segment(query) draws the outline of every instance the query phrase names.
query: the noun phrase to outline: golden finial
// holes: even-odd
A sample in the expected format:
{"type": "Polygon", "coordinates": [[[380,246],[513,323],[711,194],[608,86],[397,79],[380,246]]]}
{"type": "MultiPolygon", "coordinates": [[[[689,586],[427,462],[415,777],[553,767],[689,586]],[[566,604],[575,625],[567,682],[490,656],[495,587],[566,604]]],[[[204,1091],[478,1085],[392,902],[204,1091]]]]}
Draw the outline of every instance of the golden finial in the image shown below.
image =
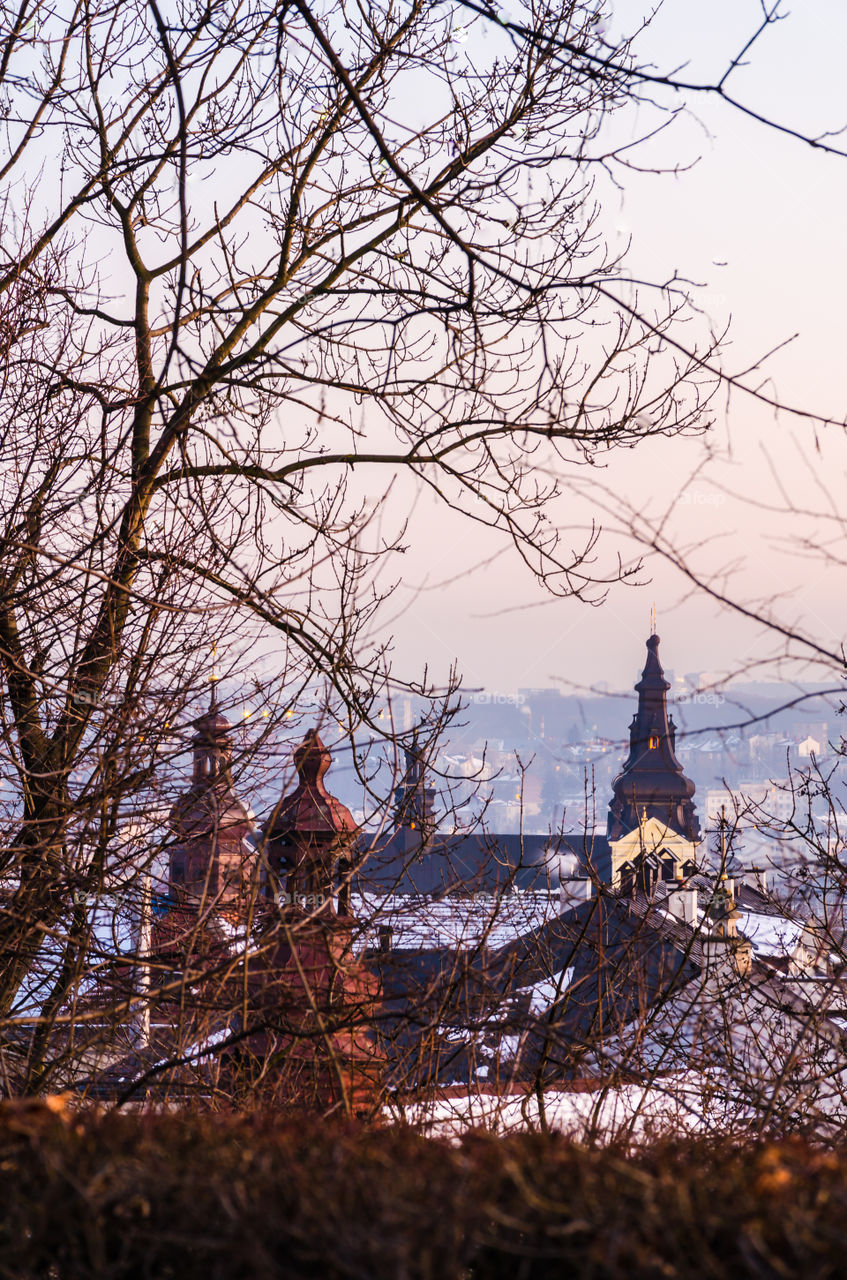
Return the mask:
{"type": "Polygon", "coordinates": [[[215,638],[211,645],[211,668],[209,676],[209,681],[211,688],[211,705],[213,710],[217,710],[217,684],[220,678],[219,668],[217,664],[217,641],[215,638]]]}

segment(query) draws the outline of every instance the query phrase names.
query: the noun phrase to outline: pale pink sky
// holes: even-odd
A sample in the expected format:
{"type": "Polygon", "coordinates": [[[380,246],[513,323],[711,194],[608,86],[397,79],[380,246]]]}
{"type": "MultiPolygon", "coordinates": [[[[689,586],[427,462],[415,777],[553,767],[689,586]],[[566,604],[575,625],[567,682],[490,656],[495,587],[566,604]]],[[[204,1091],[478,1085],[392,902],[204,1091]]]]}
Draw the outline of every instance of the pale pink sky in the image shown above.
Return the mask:
{"type": "MultiPolygon", "coordinates": [[[[703,284],[699,300],[718,325],[733,319],[726,365],[738,371],[795,334],[793,343],[770,360],[758,381],[784,401],[842,419],[847,413],[843,380],[847,160],[828,157],[744,119],[718,100],[689,100],[699,119],[681,119],[653,145],[649,158],[657,165],[700,160],[691,171],[677,176],[629,176],[624,193],[610,194],[604,213],[611,242],[631,235],[633,272],[657,280],[678,272],[703,284]]],[[[680,601],[682,587],[675,575],[655,565],[653,586],[614,589],[605,605],[595,610],[569,600],[547,603],[511,555],[451,586],[439,585],[490,552],[492,546],[457,520],[439,519],[424,505],[415,521],[394,628],[398,669],[413,670],[425,661],[438,673],[456,658],[468,685],[504,690],[555,683],[557,676],[627,687],[641,659],[653,599],[657,600],[664,658],[679,671],[740,667],[773,651],[774,643],[749,624],[724,616],[708,601],[680,601]],[[411,587],[428,581],[431,589],[415,594],[411,587]]],[[[658,441],[610,461],[603,483],[653,515],[670,508],[675,539],[689,546],[717,538],[696,552],[697,565],[710,569],[736,564],[735,591],[746,599],[793,591],[779,613],[837,649],[843,635],[844,572],[798,556],[799,526],[778,511],[788,495],[815,511],[826,503],[822,483],[838,505],[847,457],[841,429],[820,430],[738,395],[716,402],[718,424],[708,443],[717,456],[702,471],[703,441],[658,441]],[[748,494],[775,509],[767,512],[752,508],[743,498],[748,494]]],[[[832,0],[807,0],[766,36],[727,87],[756,109],[794,128],[819,132],[847,125],[843,62],[847,39],[847,7],[832,0]]],[[[650,54],[665,68],[690,60],[684,78],[703,81],[721,70],[754,28],[762,11],[758,0],[718,0],[708,5],[669,0],[649,37],[650,54]]],[[[627,27],[642,6],[635,1],[616,4],[609,36],[627,27]]],[[[593,504],[586,498],[568,504],[567,521],[589,520],[593,504]]],[[[609,532],[600,555],[631,554],[633,548],[609,532]]],[[[823,679],[822,670],[793,668],[793,673],[823,679]]],[[[634,134],[645,117],[627,122],[634,134]]]]}

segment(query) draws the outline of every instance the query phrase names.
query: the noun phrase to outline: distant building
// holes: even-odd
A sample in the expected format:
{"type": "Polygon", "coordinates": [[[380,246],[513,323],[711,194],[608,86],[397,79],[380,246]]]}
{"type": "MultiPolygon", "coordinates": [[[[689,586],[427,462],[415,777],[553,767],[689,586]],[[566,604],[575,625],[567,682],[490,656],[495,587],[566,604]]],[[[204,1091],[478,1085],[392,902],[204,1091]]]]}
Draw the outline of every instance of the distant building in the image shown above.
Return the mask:
{"type": "Polygon", "coordinates": [[[724,808],[731,822],[741,821],[742,825],[766,827],[769,822],[779,825],[789,821],[796,810],[797,800],[794,789],[788,780],[759,782],[755,781],[743,781],[735,788],[710,788],[706,794],[706,807],[707,821],[713,822],[719,819],[724,808]]]}
{"type": "Polygon", "coordinates": [[[807,721],[796,721],[791,725],[792,735],[796,741],[801,742],[810,739],[818,743],[817,754],[819,754],[821,749],[826,749],[831,735],[828,723],[822,720],[811,720],[807,721]]]}
{"type": "Polygon", "coordinates": [[[641,678],[635,687],[639,696],[638,707],[630,726],[630,750],[622,772],[615,778],[607,825],[610,859],[606,877],[615,889],[620,887],[622,877],[636,874],[636,865],[650,859],[655,860],[660,878],[673,880],[695,865],[700,837],[699,821],[693,804],[694,784],[686,775],[675,753],[675,725],[668,713],[667,694],[671,686],[665,678],[659,658],[659,637],[653,634],[647,641],[648,657],[641,678]]]}

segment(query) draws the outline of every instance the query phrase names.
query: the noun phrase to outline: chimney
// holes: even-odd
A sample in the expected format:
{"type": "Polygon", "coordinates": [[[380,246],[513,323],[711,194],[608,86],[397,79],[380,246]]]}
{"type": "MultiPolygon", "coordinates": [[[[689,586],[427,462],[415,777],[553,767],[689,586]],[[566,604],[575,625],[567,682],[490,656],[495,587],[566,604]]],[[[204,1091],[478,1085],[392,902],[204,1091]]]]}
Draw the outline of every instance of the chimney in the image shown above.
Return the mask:
{"type": "Polygon", "coordinates": [[[705,965],[706,986],[719,987],[728,981],[748,977],[751,971],[753,955],[751,942],[742,936],[732,938],[713,934],[702,939],[702,947],[705,965]]]}
{"type": "Polygon", "coordinates": [[[667,898],[667,907],[671,914],[677,919],[693,927],[697,925],[697,916],[698,896],[697,889],[682,882],[677,882],[675,886],[670,887],[667,898]]]}
{"type": "Polygon", "coordinates": [[[559,889],[559,898],[562,909],[568,909],[591,899],[593,895],[593,881],[588,877],[571,877],[560,882],[559,889]]]}

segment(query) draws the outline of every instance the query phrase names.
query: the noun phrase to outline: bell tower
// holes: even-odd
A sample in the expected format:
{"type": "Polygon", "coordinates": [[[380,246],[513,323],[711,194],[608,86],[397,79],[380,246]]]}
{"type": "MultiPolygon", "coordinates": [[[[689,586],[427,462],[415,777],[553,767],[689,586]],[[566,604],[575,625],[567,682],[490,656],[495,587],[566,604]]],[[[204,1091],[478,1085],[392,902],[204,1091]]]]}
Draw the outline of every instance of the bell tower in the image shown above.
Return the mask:
{"type": "Polygon", "coordinates": [[[623,769],[613,782],[613,795],[608,816],[607,833],[610,841],[615,841],[635,830],[648,818],[654,818],[687,840],[696,843],[700,838],[699,822],[693,801],[695,786],[685,775],[681,764],[675,754],[675,725],[667,710],[667,694],[670,688],[659,659],[659,637],[654,633],[647,639],[647,659],[641,678],[635,686],[638,696],[638,707],[630,726],[630,750],[623,769]]]}
{"type": "Polygon", "coordinates": [[[399,828],[406,828],[420,832],[422,840],[431,834],[436,825],[434,813],[435,801],[435,789],[425,785],[425,775],[424,760],[416,729],[413,734],[410,745],[405,749],[405,770],[401,780],[395,789],[393,794],[395,820],[399,828]]]}
{"type": "Polygon", "coordinates": [[[175,838],[170,857],[170,890],[172,898],[182,901],[203,901],[224,905],[240,899],[249,891],[258,858],[251,838],[256,828],[252,813],[235,793],[232,780],[232,726],[217,706],[216,686],[213,682],[209,711],[194,723],[195,734],[192,739],[193,773],[191,787],[175,802],[168,821],[175,838]]]}
{"type": "Polygon", "coordinates": [[[292,756],[299,778],[298,787],[278,803],[264,830],[270,876],[270,891],[281,895],[281,905],[300,906],[330,914],[335,914],[336,877],[342,882],[338,905],[341,914],[346,914],[350,862],[358,828],[349,810],[327,790],[324,779],[331,762],[331,755],[315,728],[308,731],[292,756]]]}

